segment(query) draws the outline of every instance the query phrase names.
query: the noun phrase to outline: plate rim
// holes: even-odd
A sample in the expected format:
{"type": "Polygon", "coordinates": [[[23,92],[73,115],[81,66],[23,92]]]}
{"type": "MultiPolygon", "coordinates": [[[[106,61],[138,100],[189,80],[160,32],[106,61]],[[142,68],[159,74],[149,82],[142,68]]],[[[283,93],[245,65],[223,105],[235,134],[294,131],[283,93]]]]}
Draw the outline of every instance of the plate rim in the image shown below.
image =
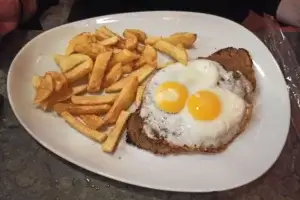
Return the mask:
{"type": "Polygon", "coordinates": [[[17,113],[11,96],[10,87],[12,81],[11,78],[12,69],[14,64],[18,58],[27,46],[34,40],[44,36],[50,32],[60,28],[74,25],[80,23],[101,18],[110,18],[134,15],[137,15],[133,17],[142,17],[139,15],[151,15],[156,14],[160,16],[169,16],[173,14],[180,14],[184,16],[190,16],[195,17],[203,15],[221,19],[219,20],[230,22],[236,25],[242,27],[246,31],[250,32],[252,35],[258,39],[258,42],[262,43],[266,49],[271,55],[274,63],[284,82],[286,83],[284,76],[282,72],[278,63],[271,52],[257,36],[252,32],[247,29],[243,26],[229,19],[225,18],[219,16],[206,13],[197,12],[175,11],[170,11],[162,10],[160,11],[148,11],[128,12],[112,14],[98,16],[68,23],[61,25],[45,31],[31,39],[31,40],[25,43],[15,56],[13,60],[10,65],[7,75],[7,93],[10,106],[14,114],[22,127],[40,144],[45,148],[66,161],[71,164],[98,175],[100,175],[110,179],[134,186],[162,191],[181,192],[197,193],[212,192],[217,192],[229,190],[243,186],[248,184],[258,179],[272,168],[277,161],[282,152],[285,145],[288,137],[290,124],[291,114],[291,108],[289,95],[288,88],[285,89],[288,110],[286,111],[289,117],[285,140],[282,144],[280,148],[281,149],[275,160],[273,162],[267,169],[255,178],[246,181],[242,184],[233,184],[229,187],[225,187],[217,189],[213,188],[209,190],[197,189],[189,189],[180,187],[179,189],[172,187],[157,187],[147,183],[133,180],[128,180],[124,178],[98,171],[87,165],[81,164],[74,159],[67,155],[53,148],[43,140],[39,140],[37,136],[30,130],[21,118],[17,113]]]}

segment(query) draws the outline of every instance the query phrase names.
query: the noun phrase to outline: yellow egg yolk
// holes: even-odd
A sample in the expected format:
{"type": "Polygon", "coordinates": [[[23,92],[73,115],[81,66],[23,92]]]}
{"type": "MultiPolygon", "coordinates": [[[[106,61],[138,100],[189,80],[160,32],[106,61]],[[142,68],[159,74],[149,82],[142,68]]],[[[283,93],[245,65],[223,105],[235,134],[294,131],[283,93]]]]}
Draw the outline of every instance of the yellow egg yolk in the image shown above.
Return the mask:
{"type": "Polygon", "coordinates": [[[186,100],[188,96],[188,91],[185,86],[177,82],[165,82],[158,86],[155,93],[155,101],[158,107],[165,112],[170,113],[177,113],[181,111],[184,108],[186,100]]]}
{"type": "Polygon", "coordinates": [[[209,120],[213,120],[218,117],[221,111],[221,102],[219,98],[215,93],[205,90],[196,93],[189,97],[187,101],[187,106],[190,113],[193,117],[194,119],[199,120],[203,120],[207,121],[209,120]]]}

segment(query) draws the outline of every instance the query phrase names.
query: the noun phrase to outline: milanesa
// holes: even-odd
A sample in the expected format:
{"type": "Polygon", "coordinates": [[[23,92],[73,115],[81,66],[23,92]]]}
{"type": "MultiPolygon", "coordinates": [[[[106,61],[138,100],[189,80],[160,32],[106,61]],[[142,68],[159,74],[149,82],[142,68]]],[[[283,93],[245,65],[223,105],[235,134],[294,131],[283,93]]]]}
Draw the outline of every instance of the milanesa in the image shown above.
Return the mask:
{"type": "MultiPolygon", "coordinates": [[[[227,138],[217,145],[194,146],[184,145],[179,145],[173,144],[165,138],[160,136],[161,135],[157,131],[151,130],[155,137],[150,137],[145,131],[145,120],[141,117],[140,112],[141,110],[139,109],[129,117],[127,128],[127,142],[136,146],[142,149],[147,150],[156,154],[177,154],[191,152],[198,152],[215,153],[223,151],[238,135],[244,131],[247,125],[251,118],[253,105],[252,96],[253,95],[246,94],[245,99],[247,102],[247,106],[244,113],[239,125],[238,130],[234,134],[227,138]]],[[[252,67],[252,60],[247,50],[243,49],[237,49],[231,47],[222,49],[210,55],[207,59],[217,62],[221,64],[225,70],[229,71],[238,72],[244,76],[251,84],[252,87],[251,94],[253,93],[256,87],[256,81],[254,71],[252,67]]]]}

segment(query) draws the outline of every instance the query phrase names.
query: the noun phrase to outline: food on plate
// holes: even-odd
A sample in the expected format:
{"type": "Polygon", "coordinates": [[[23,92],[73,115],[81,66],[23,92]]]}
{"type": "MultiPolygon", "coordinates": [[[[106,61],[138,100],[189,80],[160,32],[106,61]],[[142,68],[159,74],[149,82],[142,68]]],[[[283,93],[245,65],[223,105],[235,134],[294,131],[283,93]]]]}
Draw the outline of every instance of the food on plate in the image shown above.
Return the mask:
{"type": "Polygon", "coordinates": [[[82,120],[85,125],[92,129],[96,130],[100,128],[104,125],[104,121],[103,118],[97,115],[94,115],[90,114],[88,115],[80,115],[80,119],[82,120]]]}
{"type": "Polygon", "coordinates": [[[184,48],[191,48],[195,42],[197,38],[197,34],[195,33],[183,32],[179,32],[181,33],[175,33],[169,36],[170,37],[165,37],[162,39],[176,46],[179,45],[183,47],[184,48]]]}
{"type": "Polygon", "coordinates": [[[111,67],[117,64],[118,63],[126,64],[138,59],[139,57],[139,55],[127,49],[124,49],[122,50],[118,53],[113,55],[113,56],[109,64],[110,67],[111,65],[111,67]]]}
{"type": "Polygon", "coordinates": [[[65,111],[59,114],[65,119],[65,120],[68,124],[81,133],[94,140],[100,143],[104,142],[106,140],[107,136],[107,135],[103,133],[90,128],[86,126],[79,121],[73,116],[69,113],[69,112],[65,111]]]}
{"type": "Polygon", "coordinates": [[[91,72],[93,68],[93,62],[91,58],[89,58],[89,59],[80,64],[74,68],[70,70],[65,73],[64,74],[64,75],[69,83],[72,83],[79,80],[83,78],[91,72]]]}
{"type": "Polygon", "coordinates": [[[197,37],[197,33],[181,32],[175,33],[168,36],[148,36],[144,31],[137,29],[125,29],[121,34],[113,32],[107,26],[102,26],[93,33],[81,33],[70,40],[66,47],[65,54],[55,54],[54,61],[58,67],[56,71],[50,71],[32,77],[32,86],[36,91],[33,101],[37,108],[46,111],[54,111],[76,130],[102,144],[102,152],[113,153],[117,147],[124,129],[127,128],[127,141],[142,149],[158,154],[177,154],[191,152],[203,152],[214,153],[223,151],[240,133],[244,131],[251,118],[253,105],[253,95],[257,85],[250,55],[245,49],[236,49],[231,47],[219,50],[207,57],[202,57],[195,60],[190,60],[187,53],[188,49],[194,47],[197,37]],[[171,60],[161,63],[158,58],[160,54],[167,55],[171,60]],[[100,130],[109,130],[102,132],[100,130]]]}
{"type": "Polygon", "coordinates": [[[121,91],[125,84],[133,77],[137,77],[138,82],[141,83],[155,70],[155,68],[147,64],[142,67],[134,71],[130,74],[122,79],[121,79],[117,82],[113,84],[107,88],[106,87],[105,92],[109,93],[113,92],[117,92],[121,91]]]}
{"type": "Polygon", "coordinates": [[[71,98],[71,100],[73,104],[82,105],[94,105],[107,104],[111,104],[116,100],[119,95],[114,93],[110,94],[102,95],[82,96],[77,96],[73,95],[71,98]]]}
{"type": "Polygon", "coordinates": [[[252,60],[247,51],[243,49],[226,48],[218,51],[207,58],[201,58],[196,60],[192,60],[187,63],[186,67],[180,63],[171,64],[167,67],[160,70],[147,82],[139,109],[130,116],[128,123],[127,141],[142,149],[158,154],[175,154],[191,152],[199,152],[214,153],[223,151],[240,133],[244,131],[251,118],[253,105],[253,98],[255,87],[255,76],[252,67],[252,60]]]}
{"type": "Polygon", "coordinates": [[[102,81],[107,67],[109,61],[110,61],[112,54],[111,50],[103,53],[98,54],[98,55],[94,64],[94,66],[92,70],[91,75],[89,79],[87,91],[90,93],[99,92],[101,88],[102,81]]]}
{"type": "Polygon", "coordinates": [[[142,102],[143,92],[144,94],[145,85],[142,85],[138,87],[135,101],[137,107],[139,107],[142,102]]]}
{"type": "Polygon", "coordinates": [[[131,50],[136,49],[136,48],[138,44],[138,40],[137,36],[133,33],[127,30],[126,29],[123,33],[123,35],[125,39],[125,48],[131,50]]]}
{"type": "Polygon", "coordinates": [[[107,73],[105,77],[104,83],[103,84],[103,88],[106,88],[112,85],[112,84],[116,82],[122,77],[123,73],[123,68],[121,63],[118,63],[112,67],[107,73]]]}
{"type": "Polygon", "coordinates": [[[120,93],[118,97],[114,102],[114,103],[108,113],[105,115],[104,120],[106,124],[110,124],[115,123],[118,117],[122,111],[126,110],[131,106],[134,101],[139,83],[138,78],[135,76],[131,76],[133,77],[129,77],[127,82],[123,85],[123,88],[120,93]]]}
{"type": "Polygon", "coordinates": [[[179,48],[176,46],[168,42],[163,40],[158,40],[154,45],[155,48],[160,51],[164,53],[165,53],[170,56],[184,65],[186,65],[188,61],[188,57],[187,53],[185,49],[179,48]]]}
{"type": "Polygon", "coordinates": [[[40,84],[42,78],[43,77],[34,75],[32,78],[32,84],[34,88],[38,88],[38,87],[40,84]]]}
{"type": "Polygon", "coordinates": [[[93,105],[77,105],[66,103],[58,103],[54,105],[54,110],[59,114],[65,111],[66,111],[72,114],[76,115],[95,114],[102,114],[106,113],[110,110],[111,106],[109,104],[93,105]]]}
{"type": "Polygon", "coordinates": [[[81,54],[75,53],[77,54],[72,54],[67,56],[58,54],[54,55],[54,59],[56,63],[60,68],[63,73],[64,73],[81,64],[86,61],[90,60],[90,59],[87,55],[81,54]]]}
{"type": "Polygon", "coordinates": [[[147,38],[147,34],[143,31],[138,29],[127,29],[124,31],[129,32],[133,34],[138,38],[138,42],[143,43],[144,43],[147,38]]]}
{"type": "Polygon", "coordinates": [[[103,144],[102,145],[102,150],[105,152],[111,153],[114,152],[119,142],[124,129],[128,118],[129,118],[130,114],[130,112],[124,111],[122,111],[118,117],[116,124],[113,130],[109,133],[107,138],[103,144]]]}
{"type": "Polygon", "coordinates": [[[136,63],[136,67],[138,67],[142,66],[146,64],[148,64],[154,67],[158,66],[157,65],[157,53],[155,49],[151,46],[150,45],[146,45],[143,51],[141,56],[137,62],[136,63]]]}
{"type": "Polygon", "coordinates": [[[48,98],[54,90],[55,84],[54,86],[54,82],[52,78],[49,74],[47,74],[43,77],[42,77],[38,86],[36,89],[36,93],[35,96],[34,101],[36,104],[40,103],[48,98]]]}

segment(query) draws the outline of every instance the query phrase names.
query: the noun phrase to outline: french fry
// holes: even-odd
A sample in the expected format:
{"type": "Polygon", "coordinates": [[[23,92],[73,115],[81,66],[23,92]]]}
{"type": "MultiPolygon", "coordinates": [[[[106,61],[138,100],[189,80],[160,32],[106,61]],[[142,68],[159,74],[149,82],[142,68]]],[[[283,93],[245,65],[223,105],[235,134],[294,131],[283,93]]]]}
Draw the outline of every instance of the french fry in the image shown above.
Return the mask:
{"type": "Polygon", "coordinates": [[[137,49],[136,48],[138,43],[138,39],[136,35],[133,33],[129,31],[125,30],[123,33],[123,35],[125,38],[125,48],[131,50],[137,49]]]}
{"type": "Polygon", "coordinates": [[[123,50],[115,47],[113,49],[113,54],[116,54],[121,52],[123,50]]]}
{"type": "Polygon", "coordinates": [[[63,73],[64,73],[72,69],[85,61],[90,59],[87,55],[81,54],[73,54],[68,56],[64,56],[59,54],[55,54],[57,55],[54,55],[54,59],[57,64],[63,73]]]}
{"type": "Polygon", "coordinates": [[[145,46],[143,44],[139,43],[138,42],[136,49],[138,53],[142,53],[144,50],[145,46]]]}
{"type": "Polygon", "coordinates": [[[73,54],[75,52],[74,47],[76,44],[80,44],[96,42],[96,37],[90,33],[86,32],[82,33],[78,35],[77,35],[70,40],[68,45],[65,51],[65,55],[67,56],[73,54]]]}
{"type": "Polygon", "coordinates": [[[97,56],[89,81],[87,91],[91,93],[95,92],[99,92],[101,88],[102,81],[107,67],[109,60],[111,59],[112,53],[111,51],[107,51],[107,52],[102,53],[97,56]]]}
{"type": "Polygon", "coordinates": [[[36,75],[32,77],[32,84],[34,88],[38,88],[38,87],[40,84],[42,77],[43,76],[36,76],[36,75]]]}
{"type": "Polygon", "coordinates": [[[89,59],[82,63],[76,67],[69,71],[64,74],[68,82],[71,83],[76,81],[84,77],[92,71],[93,67],[93,62],[89,57],[89,59]]]}
{"type": "Polygon", "coordinates": [[[130,63],[128,63],[124,65],[122,65],[122,70],[123,74],[127,74],[132,72],[134,67],[134,63],[132,62],[130,63]]]}
{"type": "Polygon", "coordinates": [[[114,45],[118,43],[119,39],[117,36],[113,36],[113,37],[108,38],[101,41],[98,43],[104,46],[109,46],[114,45]]]}
{"type": "Polygon", "coordinates": [[[61,113],[62,118],[72,127],[81,133],[90,138],[100,143],[104,142],[106,140],[107,136],[107,135],[103,133],[92,129],[86,126],[80,122],[73,116],[69,112],[65,111],[61,113]]]}
{"type": "Polygon", "coordinates": [[[117,64],[118,63],[122,63],[123,65],[135,60],[137,60],[139,57],[140,56],[134,53],[129,50],[125,49],[122,50],[122,51],[118,53],[113,55],[111,60],[109,64],[110,67],[111,65],[111,67],[117,64]]]}
{"type": "Polygon", "coordinates": [[[162,39],[164,40],[176,46],[176,45],[181,44],[185,48],[191,48],[196,40],[197,38],[197,34],[195,33],[184,32],[178,32],[180,33],[175,33],[167,37],[162,39]]]}
{"type": "Polygon", "coordinates": [[[106,94],[108,95],[94,96],[73,96],[72,95],[71,100],[73,104],[82,105],[94,105],[107,104],[111,104],[117,99],[118,95],[119,94],[106,94]]]}
{"type": "Polygon", "coordinates": [[[146,33],[138,29],[126,29],[125,31],[133,33],[137,37],[139,42],[144,43],[147,37],[146,33]]]}
{"type": "Polygon", "coordinates": [[[163,38],[161,37],[149,36],[151,37],[147,37],[145,41],[145,44],[152,45],[153,45],[157,42],[163,38]]]}
{"type": "Polygon", "coordinates": [[[100,30],[98,28],[95,33],[96,39],[97,37],[97,40],[101,41],[107,39],[108,39],[112,36],[107,35],[100,30]]]}
{"type": "Polygon", "coordinates": [[[87,86],[89,85],[85,84],[83,84],[81,85],[73,86],[72,89],[72,95],[76,95],[87,91],[87,86]]]}
{"type": "Polygon", "coordinates": [[[141,104],[144,91],[146,86],[144,85],[142,85],[138,87],[135,101],[136,106],[139,107],[141,104]]]}
{"type": "Polygon", "coordinates": [[[61,90],[63,86],[67,86],[67,80],[64,76],[64,75],[58,72],[54,71],[50,71],[45,74],[49,74],[52,78],[55,83],[55,91],[57,91],[57,92],[61,90]]]}
{"type": "Polygon", "coordinates": [[[154,47],[158,50],[164,53],[165,53],[170,56],[184,65],[186,65],[188,61],[188,56],[186,51],[175,46],[171,44],[170,43],[163,40],[160,40],[154,44],[154,47]]]}
{"type": "Polygon", "coordinates": [[[180,43],[175,46],[181,49],[184,50],[185,50],[185,48],[183,44],[181,43],[180,43]]]}
{"type": "Polygon", "coordinates": [[[157,52],[152,46],[148,45],[146,45],[143,52],[142,53],[141,57],[139,59],[136,63],[136,67],[139,67],[143,65],[148,64],[154,67],[158,66],[157,65],[157,52]]]}
{"type": "Polygon", "coordinates": [[[97,32],[101,32],[105,34],[106,35],[111,37],[116,36],[120,38],[122,38],[120,36],[109,29],[105,26],[101,26],[100,28],[95,31],[97,32]]]}
{"type": "Polygon", "coordinates": [[[122,111],[119,116],[117,120],[116,125],[112,131],[112,132],[109,133],[107,138],[105,142],[102,145],[102,150],[105,152],[110,153],[114,152],[119,143],[121,137],[125,126],[128,119],[130,115],[130,113],[126,111],[122,111]]]}
{"type": "Polygon", "coordinates": [[[133,76],[134,77],[130,77],[125,85],[123,85],[123,88],[118,97],[115,101],[111,108],[106,115],[105,114],[104,120],[106,124],[110,124],[115,123],[118,117],[123,110],[127,110],[131,105],[135,99],[136,94],[139,83],[137,77],[133,76]]]}
{"type": "Polygon", "coordinates": [[[104,80],[103,87],[103,88],[107,88],[108,87],[119,80],[121,77],[123,73],[122,64],[120,63],[116,63],[118,64],[114,65],[106,75],[104,80]]]}
{"type": "Polygon", "coordinates": [[[109,93],[113,92],[117,92],[121,91],[125,84],[126,85],[128,81],[128,80],[132,78],[133,77],[137,77],[139,84],[143,82],[155,69],[151,66],[146,64],[147,65],[145,65],[134,71],[126,77],[122,79],[121,79],[117,82],[105,89],[105,92],[109,93]]]}
{"type": "Polygon", "coordinates": [[[46,74],[41,80],[39,85],[36,90],[36,94],[34,99],[34,103],[38,104],[43,101],[47,99],[52,93],[54,90],[55,85],[53,80],[51,76],[48,74],[46,74]]]}
{"type": "Polygon", "coordinates": [[[59,114],[65,111],[75,115],[79,115],[98,114],[102,114],[106,113],[110,110],[111,106],[107,104],[97,105],[92,105],[94,106],[88,105],[86,105],[82,106],[65,103],[56,103],[53,108],[59,114]]]}
{"type": "Polygon", "coordinates": [[[104,121],[100,116],[94,115],[80,115],[81,120],[90,128],[96,130],[100,128],[104,125],[104,121]]]}
{"type": "Polygon", "coordinates": [[[75,52],[83,54],[88,56],[94,60],[95,60],[98,54],[103,53],[109,50],[108,48],[100,44],[100,42],[94,42],[96,43],[91,43],[77,44],[74,46],[74,50],[75,52]]]}
{"type": "Polygon", "coordinates": [[[176,63],[173,61],[168,61],[168,62],[158,65],[158,67],[156,68],[160,69],[164,68],[170,65],[176,63]]]}

